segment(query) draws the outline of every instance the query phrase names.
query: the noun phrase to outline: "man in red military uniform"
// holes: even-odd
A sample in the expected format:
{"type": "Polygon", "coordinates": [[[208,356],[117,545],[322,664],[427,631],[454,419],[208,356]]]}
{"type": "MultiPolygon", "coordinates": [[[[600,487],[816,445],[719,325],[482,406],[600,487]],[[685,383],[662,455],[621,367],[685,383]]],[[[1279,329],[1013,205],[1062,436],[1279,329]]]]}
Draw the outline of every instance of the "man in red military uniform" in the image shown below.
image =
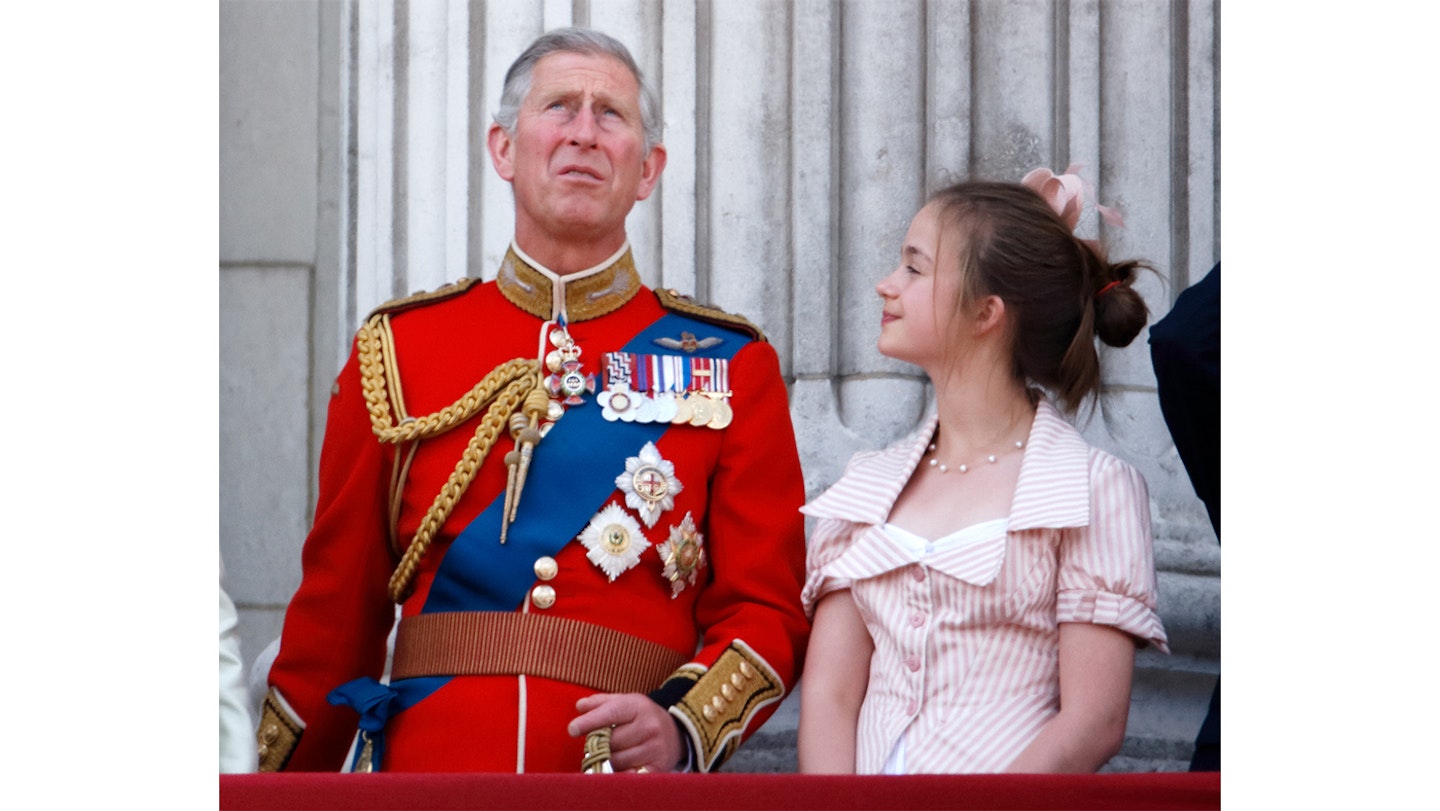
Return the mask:
{"type": "Polygon", "coordinates": [[[512,65],[488,146],[496,171],[514,187],[516,235],[494,283],[464,282],[380,307],[360,330],[330,402],[315,521],[303,551],[303,582],[290,604],[258,734],[262,770],[565,771],[715,769],[769,716],[797,677],[809,627],[798,601],[803,572],[802,478],[776,353],[750,323],[639,283],[624,230],[625,214],[653,190],[665,165],[657,106],[624,45],[596,32],[568,28],[542,36],[512,65]],[[396,605],[400,606],[391,671],[381,678],[396,605]]]}

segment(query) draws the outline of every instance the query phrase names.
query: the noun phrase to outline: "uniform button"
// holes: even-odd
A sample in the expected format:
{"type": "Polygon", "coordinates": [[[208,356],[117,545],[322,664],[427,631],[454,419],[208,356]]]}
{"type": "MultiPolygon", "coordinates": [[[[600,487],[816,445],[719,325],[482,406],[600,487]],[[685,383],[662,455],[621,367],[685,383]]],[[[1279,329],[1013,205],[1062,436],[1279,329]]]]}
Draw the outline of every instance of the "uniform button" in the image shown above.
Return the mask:
{"type": "Polygon", "coordinates": [[[733,701],[736,695],[736,691],[734,687],[727,683],[721,685],[721,695],[728,701],[733,701]]]}
{"type": "Polygon", "coordinates": [[[269,744],[275,743],[279,737],[279,732],[278,727],[274,724],[268,724],[262,729],[260,737],[262,742],[269,744]]]}
{"type": "Polygon", "coordinates": [[[708,703],[702,707],[702,714],[707,721],[713,721],[716,717],[716,711],[708,703]]]}
{"type": "Polygon", "coordinates": [[[538,585],[531,591],[531,599],[533,604],[540,609],[547,609],[554,604],[556,597],[556,593],[553,587],[546,585],[538,585]]]}
{"type": "Polygon", "coordinates": [[[268,744],[261,744],[258,748],[258,757],[262,762],[268,754],[269,748],[268,744]]]}
{"type": "Polygon", "coordinates": [[[547,556],[543,556],[536,560],[533,567],[537,578],[543,581],[548,581],[553,579],[558,573],[558,563],[553,557],[547,556]]]}
{"type": "Polygon", "coordinates": [[[925,615],[921,612],[915,612],[911,618],[911,623],[913,627],[919,628],[925,624],[925,615]]]}
{"type": "Polygon", "coordinates": [[[739,673],[732,673],[730,679],[731,684],[738,689],[743,687],[744,680],[739,673]]]}
{"type": "Polygon", "coordinates": [[[713,697],[710,703],[716,711],[723,710],[725,706],[725,701],[718,695],[713,697]]]}
{"type": "Polygon", "coordinates": [[[742,660],[739,665],[739,669],[744,678],[748,679],[754,677],[755,672],[752,666],[747,662],[742,660]]]}
{"type": "Polygon", "coordinates": [[[912,655],[906,659],[906,666],[912,671],[918,671],[921,666],[921,662],[918,656],[912,655]]]}

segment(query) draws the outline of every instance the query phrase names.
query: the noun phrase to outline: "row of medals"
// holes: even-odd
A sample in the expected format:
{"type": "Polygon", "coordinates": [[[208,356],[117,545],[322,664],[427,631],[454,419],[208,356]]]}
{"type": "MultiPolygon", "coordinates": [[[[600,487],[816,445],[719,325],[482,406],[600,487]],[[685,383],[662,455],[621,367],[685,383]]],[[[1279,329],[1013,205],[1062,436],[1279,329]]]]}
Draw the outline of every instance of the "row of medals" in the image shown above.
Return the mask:
{"type": "Polygon", "coordinates": [[[727,427],[733,419],[733,411],[726,398],[729,394],[695,391],[679,395],[669,392],[650,394],[611,388],[608,407],[604,415],[605,419],[642,423],[659,423],[684,424],[720,429],[727,427]]]}
{"type": "MultiPolygon", "coordinates": [[[[727,400],[729,392],[692,391],[679,394],[668,392],[647,394],[613,386],[609,391],[608,407],[603,413],[605,420],[645,423],[687,424],[698,427],[702,426],[717,430],[726,428],[733,420],[733,411],[727,400]]],[[[552,373],[561,374],[566,360],[578,360],[581,350],[570,338],[566,329],[561,327],[552,330],[549,335],[550,342],[555,348],[546,355],[546,366],[552,373]]],[[[559,402],[551,401],[549,418],[556,421],[564,411],[559,402]]]]}

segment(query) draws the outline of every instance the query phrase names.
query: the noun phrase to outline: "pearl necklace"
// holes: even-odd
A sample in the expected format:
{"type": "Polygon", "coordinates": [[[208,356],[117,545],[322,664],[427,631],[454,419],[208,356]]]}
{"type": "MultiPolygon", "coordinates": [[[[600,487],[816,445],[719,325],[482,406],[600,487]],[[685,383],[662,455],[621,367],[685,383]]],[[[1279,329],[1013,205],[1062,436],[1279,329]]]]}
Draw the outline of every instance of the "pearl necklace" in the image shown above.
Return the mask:
{"type": "MultiPolygon", "coordinates": [[[[947,473],[950,469],[947,465],[940,463],[938,459],[932,456],[928,463],[929,467],[937,469],[942,474],[947,473]]],[[[1001,456],[1005,455],[1008,451],[997,454],[991,454],[986,457],[987,462],[992,464],[996,463],[1001,456]]],[[[961,464],[955,469],[962,474],[967,473],[971,468],[965,464],[961,464]]],[[[1025,442],[1022,440],[1016,440],[1013,447],[1017,450],[1023,449],[1025,442]]],[[[936,451],[937,447],[935,443],[930,443],[928,447],[928,452],[932,454],[936,451]]]]}

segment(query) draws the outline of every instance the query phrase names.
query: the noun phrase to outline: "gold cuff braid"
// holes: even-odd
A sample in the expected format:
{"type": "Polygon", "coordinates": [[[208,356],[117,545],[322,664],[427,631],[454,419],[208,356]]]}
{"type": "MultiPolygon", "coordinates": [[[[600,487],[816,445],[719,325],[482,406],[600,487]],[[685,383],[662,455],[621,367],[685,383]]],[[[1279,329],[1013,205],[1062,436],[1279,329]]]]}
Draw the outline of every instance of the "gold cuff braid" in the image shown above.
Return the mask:
{"type": "Polygon", "coordinates": [[[262,706],[261,720],[256,735],[259,759],[258,768],[259,772],[277,772],[284,768],[297,745],[304,730],[304,723],[295,716],[277,689],[271,687],[262,706]]]}
{"type": "Polygon", "coordinates": [[[729,758],[738,747],[753,716],[760,709],[781,699],[785,691],[782,681],[764,659],[738,638],[722,653],[713,666],[701,675],[680,701],[669,710],[686,728],[692,740],[697,770],[708,773],[729,758]]]}

